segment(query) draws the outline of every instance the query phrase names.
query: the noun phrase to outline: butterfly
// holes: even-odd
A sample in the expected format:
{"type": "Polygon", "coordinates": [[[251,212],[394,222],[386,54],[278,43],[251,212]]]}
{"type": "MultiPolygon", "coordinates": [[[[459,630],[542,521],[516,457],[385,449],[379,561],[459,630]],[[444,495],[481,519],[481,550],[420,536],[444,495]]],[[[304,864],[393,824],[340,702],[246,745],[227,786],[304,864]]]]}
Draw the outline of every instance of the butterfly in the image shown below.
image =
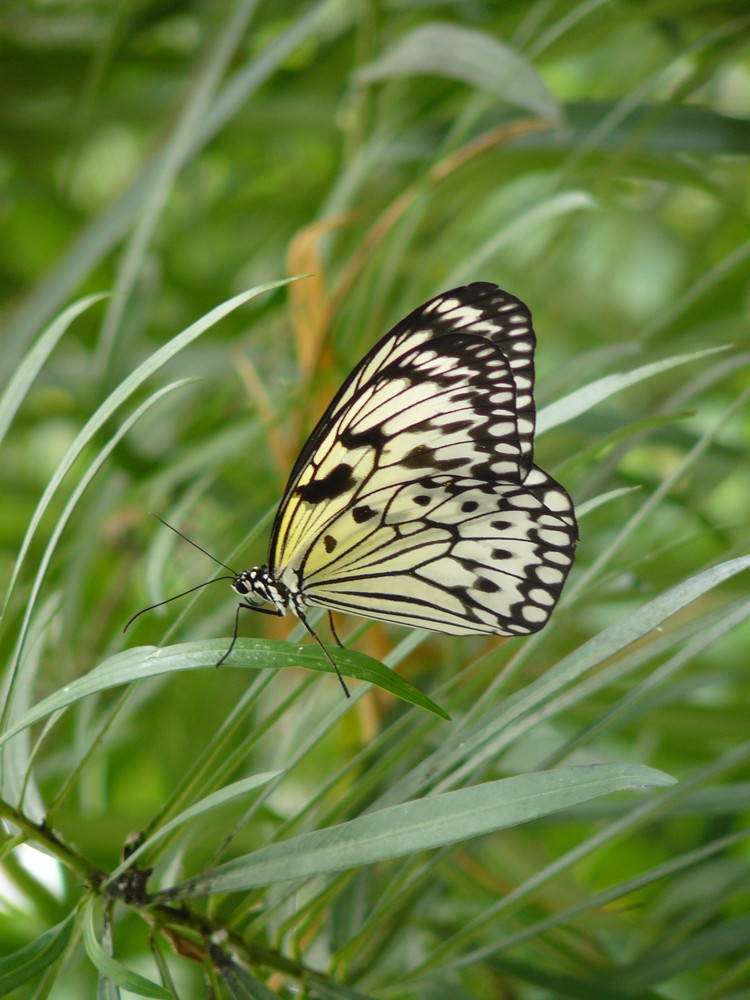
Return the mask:
{"type": "MultiPolygon", "coordinates": [[[[388,332],[352,371],[314,429],[293,467],[272,527],[267,564],[237,573],[231,585],[241,599],[236,611],[235,640],[240,611],[245,608],[281,616],[292,611],[321,645],[307,618],[307,609],[318,605],[365,617],[455,635],[474,634],[520,636],[541,630],[554,609],[574,559],[578,530],[572,501],[563,487],[534,463],[534,333],[530,311],[522,301],[492,283],[476,282],[444,292],[419,307],[388,332]]],[[[347,693],[335,663],[326,651],[347,693]]]]}

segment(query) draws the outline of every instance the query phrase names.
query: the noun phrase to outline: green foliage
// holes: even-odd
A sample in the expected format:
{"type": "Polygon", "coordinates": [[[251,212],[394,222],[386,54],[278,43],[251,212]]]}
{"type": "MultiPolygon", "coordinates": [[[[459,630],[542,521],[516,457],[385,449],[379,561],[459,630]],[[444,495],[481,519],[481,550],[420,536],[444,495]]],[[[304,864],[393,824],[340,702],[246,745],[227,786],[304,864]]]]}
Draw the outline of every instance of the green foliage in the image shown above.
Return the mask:
{"type": "Polygon", "coordinates": [[[737,4],[708,3],[345,3],[102,4],[6,3],[0,12],[0,263],[2,690],[0,741],[0,993],[14,997],[169,996],[359,998],[748,997],[748,857],[748,428],[750,20],[737,4]],[[154,510],[230,566],[262,563],[272,514],[296,454],[329,396],[378,335],[431,295],[468,280],[494,280],[530,304],[538,333],[539,461],[570,489],[582,519],[577,564],[548,628],[527,640],[450,639],[351,619],[336,621],[347,649],[333,653],[353,692],[347,701],[324,655],[287,619],[246,618],[231,661],[214,669],[231,636],[234,603],[224,582],[123,626],[137,611],[213,577],[210,562],[148,516],[154,510]]]}

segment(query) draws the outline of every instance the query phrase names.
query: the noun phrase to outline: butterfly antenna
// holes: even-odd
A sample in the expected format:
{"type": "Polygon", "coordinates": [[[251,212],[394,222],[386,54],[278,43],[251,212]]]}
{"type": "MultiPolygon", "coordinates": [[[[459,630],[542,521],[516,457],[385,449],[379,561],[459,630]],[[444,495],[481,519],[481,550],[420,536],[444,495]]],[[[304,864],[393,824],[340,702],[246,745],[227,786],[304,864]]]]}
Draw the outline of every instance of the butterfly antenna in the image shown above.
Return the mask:
{"type": "Polygon", "coordinates": [[[142,609],[130,618],[123,629],[123,633],[126,632],[130,625],[141,615],[151,610],[158,608],[188,595],[213,583],[228,580],[235,580],[236,574],[232,576],[222,576],[194,586],[183,592],[168,598],[155,604],[142,609]]]}
{"type": "Polygon", "coordinates": [[[315,640],[318,644],[333,667],[336,674],[340,682],[346,697],[350,698],[351,696],[346,684],[336,664],[331,655],[317,634],[309,624],[304,616],[300,612],[298,608],[296,612],[308,632],[315,640]]]}
{"type": "MultiPolygon", "coordinates": [[[[213,555],[178,529],[154,512],[150,513],[165,526],[171,530],[184,540],[200,551],[210,559],[233,574],[232,578],[237,576],[236,571],[213,555]]],[[[226,578],[216,578],[220,580],[226,578]]],[[[156,607],[160,605],[153,605],[156,607]]],[[[189,593],[190,591],[184,592],[189,593]]]]}

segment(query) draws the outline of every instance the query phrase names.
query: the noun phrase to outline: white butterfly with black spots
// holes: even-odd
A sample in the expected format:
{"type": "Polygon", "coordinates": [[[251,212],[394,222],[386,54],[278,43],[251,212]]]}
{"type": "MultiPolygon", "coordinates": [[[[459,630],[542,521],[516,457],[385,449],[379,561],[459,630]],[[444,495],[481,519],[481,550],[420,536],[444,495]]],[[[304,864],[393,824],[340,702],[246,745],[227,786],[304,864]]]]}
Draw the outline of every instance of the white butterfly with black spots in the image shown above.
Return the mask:
{"type": "Polygon", "coordinates": [[[320,420],[294,465],[272,528],[268,564],[238,574],[231,585],[244,600],[239,606],[274,614],[296,613],[307,627],[306,608],[316,605],[390,622],[452,634],[526,635],[544,627],[555,607],[574,558],[578,532],[572,501],[564,488],[533,462],[535,411],[533,394],[535,337],[530,311],[522,301],[491,283],[477,282],[439,294],[410,314],[381,339],[352,372],[320,420]],[[252,597],[271,603],[272,608],[260,609],[252,597]]]}

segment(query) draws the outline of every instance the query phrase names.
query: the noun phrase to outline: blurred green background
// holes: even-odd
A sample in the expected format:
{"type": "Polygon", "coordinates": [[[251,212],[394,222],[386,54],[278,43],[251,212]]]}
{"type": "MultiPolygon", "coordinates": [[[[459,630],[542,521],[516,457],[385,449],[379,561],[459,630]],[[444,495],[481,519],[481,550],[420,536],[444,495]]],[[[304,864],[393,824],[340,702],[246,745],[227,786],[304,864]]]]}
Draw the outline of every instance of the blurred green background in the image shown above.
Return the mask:
{"type": "MultiPolygon", "coordinates": [[[[0,888],[0,986],[14,997],[116,996],[118,976],[85,937],[86,881],[50,842],[41,819],[88,863],[112,872],[128,834],[153,828],[211,791],[254,774],[283,769],[281,779],[178,830],[149,854],[153,890],[252,849],[423,795],[568,764],[648,764],[680,779],[672,788],[610,796],[458,845],[341,873],[189,901],[179,933],[139,903],[94,910],[93,932],[121,963],[183,996],[458,997],[750,997],[748,582],[748,432],[750,268],[750,16],[744,3],[658,0],[411,2],[9,2],[0,6],[0,548],[4,730],[38,701],[132,646],[229,639],[234,606],[226,584],[121,628],[137,610],[212,577],[212,564],[149,517],[154,510],[232,566],[264,562],[270,520],[297,452],[337,386],[379,335],[429,296],[472,279],[494,281],[529,303],[537,332],[538,461],[567,486],[583,515],[577,563],[551,624],[536,638],[514,642],[434,636],[339,618],[344,644],[383,659],[450,712],[450,724],[374,690],[347,706],[334,678],[291,667],[278,671],[194,669],[78,700],[49,731],[40,723],[6,743],[0,814],[6,822],[0,888]],[[185,344],[170,341],[230,297],[263,283],[301,274],[312,276],[256,296],[185,344]],[[232,970],[207,945],[218,930],[232,934],[232,970]],[[52,954],[38,942],[73,913],[52,954]],[[22,842],[46,846],[59,859],[48,866],[22,842]]],[[[243,619],[242,636],[303,639],[288,621],[243,619]]]]}

